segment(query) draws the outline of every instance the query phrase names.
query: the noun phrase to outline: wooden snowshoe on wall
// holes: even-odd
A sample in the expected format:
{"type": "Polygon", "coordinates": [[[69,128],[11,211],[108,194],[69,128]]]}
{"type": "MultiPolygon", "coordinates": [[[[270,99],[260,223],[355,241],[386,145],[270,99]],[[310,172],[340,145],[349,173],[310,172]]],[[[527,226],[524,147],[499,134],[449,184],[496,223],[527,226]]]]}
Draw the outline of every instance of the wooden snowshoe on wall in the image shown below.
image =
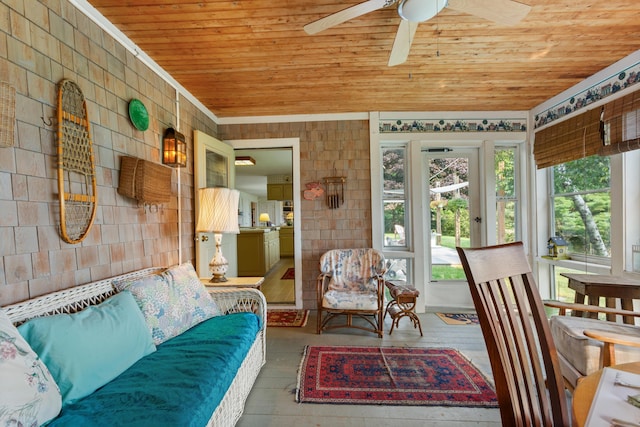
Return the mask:
{"type": "Polygon", "coordinates": [[[81,90],[75,82],[65,79],[59,83],[57,121],[58,186],[60,209],[60,227],[63,240],[73,244],[81,242],[87,235],[94,221],[97,207],[97,190],[94,158],[86,102],[81,90]]]}

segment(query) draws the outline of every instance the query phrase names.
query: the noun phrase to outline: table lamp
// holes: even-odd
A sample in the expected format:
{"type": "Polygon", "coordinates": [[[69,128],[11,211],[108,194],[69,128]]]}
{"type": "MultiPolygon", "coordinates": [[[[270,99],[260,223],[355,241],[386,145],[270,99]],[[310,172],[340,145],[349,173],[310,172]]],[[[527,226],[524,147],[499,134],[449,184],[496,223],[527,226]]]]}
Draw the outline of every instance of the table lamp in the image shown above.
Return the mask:
{"type": "Polygon", "coordinates": [[[210,270],[213,276],[210,281],[214,283],[227,281],[225,274],[228,268],[228,262],[223,255],[221,246],[223,233],[235,234],[239,234],[238,217],[237,217],[239,197],[239,191],[226,188],[201,188],[199,191],[199,211],[196,232],[214,233],[216,248],[215,253],[209,264],[210,270]]]}
{"type": "Polygon", "coordinates": [[[268,213],[261,213],[259,216],[259,221],[265,223],[265,226],[270,226],[270,218],[268,213]]]}

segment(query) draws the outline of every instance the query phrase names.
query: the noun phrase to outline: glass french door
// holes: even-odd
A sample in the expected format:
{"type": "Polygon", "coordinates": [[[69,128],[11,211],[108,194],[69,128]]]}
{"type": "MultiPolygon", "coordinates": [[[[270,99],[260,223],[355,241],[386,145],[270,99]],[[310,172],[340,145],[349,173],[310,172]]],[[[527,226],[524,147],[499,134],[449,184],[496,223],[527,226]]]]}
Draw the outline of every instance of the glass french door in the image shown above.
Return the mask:
{"type": "Polygon", "coordinates": [[[427,212],[425,229],[430,231],[430,244],[429,269],[431,282],[450,281],[462,281],[466,280],[455,246],[470,247],[480,244],[481,226],[482,219],[480,213],[478,153],[477,149],[438,148],[423,150],[423,168],[428,190],[426,198],[430,203],[427,212]]]}
{"type": "MultiPolygon", "coordinates": [[[[196,220],[199,207],[198,193],[197,189],[209,187],[221,187],[234,188],[235,182],[234,151],[232,147],[200,131],[194,130],[194,177],[196,220]]],[[[213,233],[196,233],[196,270],[200,277],[210,277],[209,263],[215,252],[215,239],[213,233]]],[[[237,243],[235,234],[224,234],[222,240],[222,250],[229,263],[227,277],[237,277],[237,243]]]]}

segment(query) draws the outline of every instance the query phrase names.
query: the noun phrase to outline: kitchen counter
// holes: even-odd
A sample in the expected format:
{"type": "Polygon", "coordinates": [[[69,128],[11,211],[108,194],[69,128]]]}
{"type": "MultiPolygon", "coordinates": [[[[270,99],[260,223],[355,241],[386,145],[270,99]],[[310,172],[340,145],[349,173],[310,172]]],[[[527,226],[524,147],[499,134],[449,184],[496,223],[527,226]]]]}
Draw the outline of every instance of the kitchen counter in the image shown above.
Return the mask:
{"type": "Polygon", "coordinates": [[[280,260],[280,227],[274,227],[270,228],[241,228],[237,240],[238,276],[242,277],[251,276],[265,276],[270,269],[280,260]]]}
{"type": "Polygon", "coordinates": [[[241,234],[242,233],[266,233],[272,231],[278,231],[282,228],[279,226],[275,226],[273,227],[242,227],[239,229],[241,234]]]}

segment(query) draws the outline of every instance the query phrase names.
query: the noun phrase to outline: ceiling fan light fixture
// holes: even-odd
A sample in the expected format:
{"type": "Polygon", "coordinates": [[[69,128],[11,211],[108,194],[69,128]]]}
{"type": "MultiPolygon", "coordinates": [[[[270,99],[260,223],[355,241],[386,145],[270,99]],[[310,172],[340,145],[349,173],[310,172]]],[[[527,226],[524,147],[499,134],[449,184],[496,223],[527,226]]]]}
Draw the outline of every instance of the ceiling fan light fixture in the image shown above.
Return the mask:
{"type": "Polygon", "coordinates": [[[398,13],[400,17],[408,21],[415,22],[424,22],[436,16],[447,4],[447,0],[401,0],[398,5],[398,13]]]}

